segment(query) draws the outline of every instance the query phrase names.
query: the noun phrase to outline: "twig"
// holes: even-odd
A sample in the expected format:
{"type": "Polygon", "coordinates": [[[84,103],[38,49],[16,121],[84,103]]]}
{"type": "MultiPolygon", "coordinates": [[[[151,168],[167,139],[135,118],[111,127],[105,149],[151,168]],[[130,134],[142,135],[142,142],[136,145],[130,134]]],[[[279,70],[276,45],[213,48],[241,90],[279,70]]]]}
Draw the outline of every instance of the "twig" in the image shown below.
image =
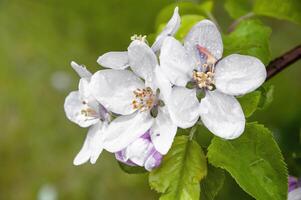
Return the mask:
{"type": "Polygon", "coordinates": [[[253,17],[255,14],[252,12],[247,13],[246,15],[242,16],[237,19],[230,25],[228,29],[228,33],[232,32],[240,22],[246,19],[253,17]]]}
{"type": "Polygon", "coordinates": [[[281,56],[275,59],[268,64],[267,69],[267,76],[266,81],[268,80],[286,68],[292,64],[300,59],[301,59],[301,45],[299,45],[297,46],[291,50],[285,53],[281,56]]]}

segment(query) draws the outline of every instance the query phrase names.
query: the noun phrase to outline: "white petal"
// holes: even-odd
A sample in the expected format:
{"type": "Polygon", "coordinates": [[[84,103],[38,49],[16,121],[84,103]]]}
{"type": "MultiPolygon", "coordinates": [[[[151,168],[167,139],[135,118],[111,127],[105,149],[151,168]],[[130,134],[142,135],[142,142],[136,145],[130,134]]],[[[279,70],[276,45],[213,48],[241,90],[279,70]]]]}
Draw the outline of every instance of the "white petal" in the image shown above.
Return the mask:
{"type": "Polygon", "coordinates": [[[288,193],[288,200],[300,200],[301,198],[301,188],[296,188],[298,189],[292,190],[292,191],[288,193]]]}
{"type": "Polygon", "coordinates": [[[194,125],[198,119],[199,117],[199,102],[196,96],[196,91],[193,89],[189,89],[182,87],[174,87],[172,90],[170,97],[169,97],[167,102],[165,102],[169,110],[171,118],[176,125],[182,128],[188,128],[194,125]]]}
{"type": "Polygon", "coordinates": [[[180,16],[178,12],[178,8],[177,6],[174,10],[174,12],[172,18],[169,20],[167,24],[163,30],[157,37],[153,45],[152,46],[153,51],[156,52],[160,49],[164,40],[167,36],[172,36],[176,33],[180,26],[181,20],[180,16]]]}
{"type": "Polygon", "coordinates": [[[161,49],[160,58],[160,64],[162,68],[162,69],[169,80],[174,84],[178,86],[185,86],[187,82],[191,80],[192,78],[192,72],[194,67],[190,57],[189,56],[186,52],[185,48],[183,47],[181,43],[172,37],[167,37],[164,41],[161,49]]]}
{"type": "Polygon", "coordinates": [[[153,78],[154,69],[158,63],[157,61],[157,57],[156,56],[152,50],[147,44],[143,42],[138,40],[134,40],[130,45],[128,48],[129,61],[131,69],[133,70],[133,72],[142,78],[147,82],[151,82],[153,78]]]}
{"type": "Polygon", "coordinates": [[[161,163],[163,157],[159,152],[155,151],[154,153],[153,151],[153,154],[149,156],[144,165],[145,169],[149,171],[150,171],[155,168],[159,166],[161,163]]]}
{"type": "Polygon", "coordinates": [[[202,20],[202,21],[192,27],[192,28],[185,38],[184,45],[185,47],[196,62],[200,62],[200,55],[198,50],[197,49],[197,45],[198,45],[207,49],[217,60],[221,58],[222,57],[223,49],[223,45],[221,36],[219,31],[214,23],[208,20],[202,20]]]}
{"type": "Polygon", "coordinates": [[[152,125],[153,123],[153,119],[149,114],[148,112],[136,112],[130,115],[117,117],[116,119],[111,122],[106,132],[104,146],[107,151],[112,152],[116,152],[121,150],[145,133],[152,125]]]}
{"type": "Polygon", "coordinates": [[[82,148],[73,161],[74,165],[80,165],[86,162],[90,159],[92,164],[94,164],[101,153],[103,149],[102,144],[103,140],[103,136],[102,123],[100,122],[91,127],[88,132],[84,143],[82,147],[82,148]]]}
{"type": "Polygon", "coordinates": [[[240,55],[236,54],[232,54],[224,58],[216,64],[215,75],[215,82],[216,88],[224,93],[232,95],[240,95],[248,93],[258,88],[265,81],[266,77],[266,69],[263,63],[258,59],[252,56],[240,55]]]}
{"type": "Polygon", "coordinates": [[[96,99],[107,109],[113,112],[124,115],[129,114],[134,112],[133,108],[131,104],[134,97],[133,92],[135,90],[138,88],[144,88],[144,82],[138,78],[135,74],[130,71],[126,70],[114,70],[108,69],[106,70],[101,70],[95,73],[92,77],[90,83],[90,87],[91,91],[96,99]]]}
{"type": "Polygon", "coordinates": [[[89,81],[87,79],[83,78],[81,78],[79,82],[78,91],[79,89],[80,98],[83,100],[88,100],[92,98],[94,97],[91,97],[91,94],[89,86],[89,81]]]}
{"type": "Polygon", "coordinates": [[[71,63],[71,67],[75,70],[80,77],[83,78],[89,79],[92,75],[92,73],[87,70],[85,66],[81,65],[78,65],[76,62],[72,61],[71,63]]]}
{"type": "Polygon", "coordinates": [[[88,117],[82,114],[82,110],[85,109],[85,105],[83,103],[81,99],[78,91],[74,91],[70,93],[69,94],[65,99],[64,108],[65,112],[68,119],[73,122],[77,124],[82,127],[88,127],[98,122],[99,120],[99,118],[93,117],[88,117]]]}
{"type": "Polygon", "coordinates": [[[140,166],[144,166],[144,164],[148,157],[151,153],[153,149],[153,145],[151,143],[148,139],[140,138],[138,138],[133,142],[126,148],[126,152],[125,154],[126,158],[130,160],[134,163],[140,166]]]}
{"type": "Polygon", "coordinates": [[[128,55],[127,51],[121,51],[119,52],[109,52],[104,54],[98,58],[97,62],[102,66],[107,68],[118,69],[124,69],[128,67],[129,65],[128,55]]]}
{"type": "Polygon", "coordinates": [[[157,151],[164,155],[167,153],[171,146],[177,131],[177,127],[173,122],[170,117],[168,110],[166,107],[162,107],[164,108],[159,108],[158,114],[156,118],[155,119],[154,124],[151,129],[151,139],[157,151]]]}
{"type": "Polygon", "coordinates": [[[201,100],[200,107],[200,113],[202,121],[207,128],[214,134],[222,138],[227,139],[234,139],[238,137],[243,133],[245,126],[245,118],[241,107],[238,101],[232,96],[224,94],[216,90],[211,92],[207,92],[205,97],[201,100]]]}
{"type": "Polygon", "coordinates": [[[171,83],[170,82],[162,70],[163,69],[159,66],[157,66],[155,70],[156,83],[158,88],[160,89],[160,99],[165,101],[170,95],[172,87],[171,83]]]}

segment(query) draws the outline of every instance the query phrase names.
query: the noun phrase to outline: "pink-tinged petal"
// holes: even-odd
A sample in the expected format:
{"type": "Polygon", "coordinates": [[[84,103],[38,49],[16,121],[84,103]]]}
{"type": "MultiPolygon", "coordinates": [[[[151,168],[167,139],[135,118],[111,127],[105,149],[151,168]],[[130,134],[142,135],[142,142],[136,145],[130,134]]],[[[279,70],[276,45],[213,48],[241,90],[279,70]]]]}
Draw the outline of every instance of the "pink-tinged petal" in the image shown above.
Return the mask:
{"type": "Polygon", "coordinates": [[[179,28],[181,23],[181,19],[179,14],[178,11],[179,10],[177,6],[174,10],[173,16],[171,18],[168,22],[167,24],[163,30],[157,37],[153,45],[152,46],[152,50],[155,52],[159,51],[165,38],[169,36],[173,36],[177,31],[179,28]]]}
{"type": "Polygon", "coordinates": [[[201,100],[200,107],[200,113],[201,119],[204,125],[214,134],[222,138],[227,139],[234,139],[238,137],[243,133],[245,126],[245,117],[241,107],[239,103],[234,96],[227,95],[222,93],[216,90],[209,92],[211,91],[206,92],[206,96],[201,100]]]}
{"type": "Polygon", "coordinates": [[[235,95],[240,95],[248,93],[253,91],[263,84],[266,78],[267,72],[266,74],[266,69],[263,63],[258,59],[252,56],[242,55],[237,54],[233,54],[224,58],[218,62],[215,68],[215,84],[217,89],[222,92],[226,94],[235,95]]]}
{"type": "Polygon", "coordinates": [[[125,116],[120,116],[111,122],[105,134],[104,148],[108,151],[111,152],[117,152],[123,149],[146,132],[152,125],[153,123],[153,119],[148,112],[136,112],[132,114],[125,116]]]}
{"type": "Polygon", "coordinates": [[[104,54],[98,58],[97,62],[102,66],[107,68],[118,69],[124,69],[128,67],[129,66],[129,62],[128,55],[127,51],[118,51],[114,52],[109,52],[104,54]]]}
{"type": "Polygon", "coordinates": [[[160,165],[163,157],[159,152],[155,151],[154,153],[149,156],[144,165],[145,169],[149,171],[153,171],[152,170],[160,165]]]}
{"type": "Polygon", "coordinates": [[[204,48],[212,55],[218,60],[222,57],[223,49],[223,44],[221,36],[219,31],[214,23],[208,20],[202,20],[191,28],[190,32],[187,35],[184,41],[184,45],[187,50],[192,57],[193,61],[197,63],[202,62],[200,58],[200,53],[198,47],[200,47],[204,48]]]}
{"type": "Polygon", "coordinates": [[[300,200],[301,198],[301,188],[296,188],[298,189],[292,190],[292,191],[288,193],[288,200],[300,200]]]}

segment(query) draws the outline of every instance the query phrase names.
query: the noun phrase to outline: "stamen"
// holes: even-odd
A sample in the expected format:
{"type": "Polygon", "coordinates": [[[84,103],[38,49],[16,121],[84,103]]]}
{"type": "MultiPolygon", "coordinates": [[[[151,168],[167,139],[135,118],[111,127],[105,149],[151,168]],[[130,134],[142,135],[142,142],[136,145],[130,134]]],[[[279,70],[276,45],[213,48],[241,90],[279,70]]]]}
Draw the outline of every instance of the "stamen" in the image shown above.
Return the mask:
{"type": "Polygon", "coordinates": [[[93,117],[94,118],[98,116],[97,112],[94,110],[88,107],[89,108],[83,109],[81,110],[81,114],[85,116],[86,117],[93,117]]]}
{"type": "Polygon", "coordinates": [[[193,78],[196,82],[199,88],[205,88],[209,90],[213,90],[214,88],[214,73],[210,71],[206,72],[203,72],[193,71],[193,78]]]}
{"type": "Polygon", "coordinates": [[[148,36],[144,35],[140,35],[134,34],[136,35],[131,36],[131,38],[130,38],[132,41],[137,40],[147,43],[146,37],[148,36]]]}
{"type": "Polygon", "coordinates": [[[149,110],[155,105],[156,97],[153,92],[151,88],[149,87],[142,89],[137,89],[133,91],[134,95],[135,96],[133,102],[132,100],[132,104],[133,108],[138,110],[143,111],[149,110]]]}

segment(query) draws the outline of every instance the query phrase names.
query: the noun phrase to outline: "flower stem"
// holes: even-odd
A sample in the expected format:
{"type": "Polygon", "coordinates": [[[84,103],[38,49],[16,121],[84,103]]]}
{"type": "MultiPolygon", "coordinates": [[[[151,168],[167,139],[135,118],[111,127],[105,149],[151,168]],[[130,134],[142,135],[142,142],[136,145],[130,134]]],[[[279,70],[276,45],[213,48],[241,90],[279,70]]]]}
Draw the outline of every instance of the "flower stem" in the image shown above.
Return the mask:
{"type": "Polygon", "coordinates": [[[299,45],[287,52],[275,59],[270,62],[267,67],[267,76],[266,81],[273,77],[274,76],[279,73],[286,68],[300,59],[301,59],[301,44],[299,45]]]}
{"type": "Polygon", "coordinates": [[[193,127],[192,127],[190,131],[189,138],[189,140],[192,140],[195,133],[197,129],[197,125],[193,127]]]}

